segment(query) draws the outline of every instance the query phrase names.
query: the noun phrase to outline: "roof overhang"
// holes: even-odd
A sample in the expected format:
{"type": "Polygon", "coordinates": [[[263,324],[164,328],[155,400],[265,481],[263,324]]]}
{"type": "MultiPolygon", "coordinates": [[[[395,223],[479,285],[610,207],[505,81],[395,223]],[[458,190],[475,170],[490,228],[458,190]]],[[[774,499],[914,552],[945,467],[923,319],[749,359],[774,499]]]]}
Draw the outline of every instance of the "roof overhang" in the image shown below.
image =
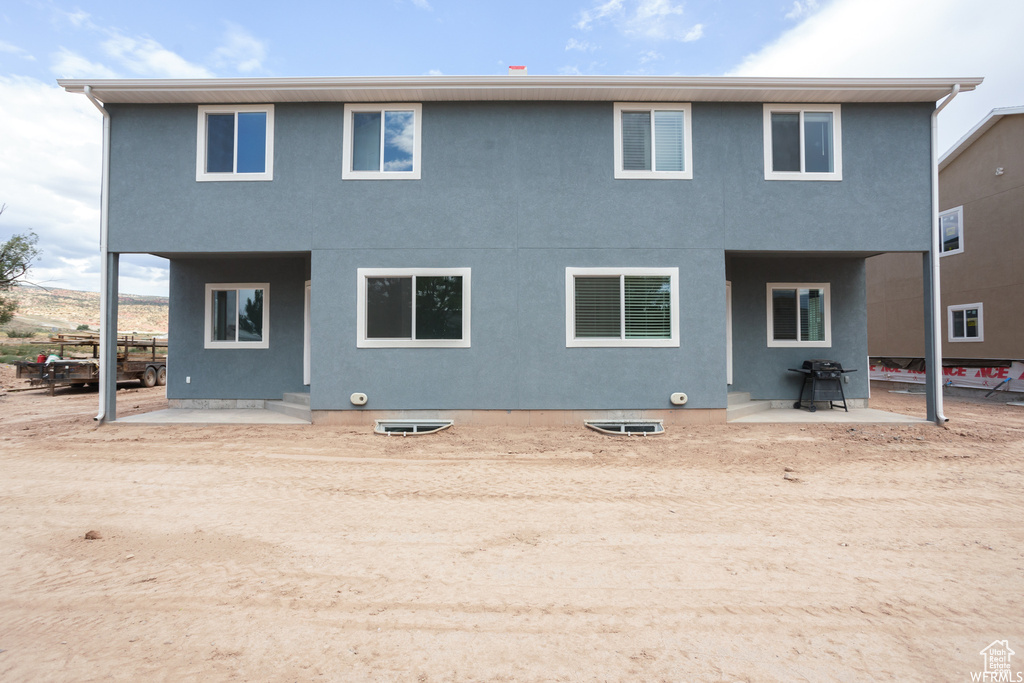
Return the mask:
{"type": "Polygon", "coordinates": [[[962,92],[974,90],[983,78],[779,78],[634,76],[386,76],[382,77],[198,79],[60,79],[57,83],[68,92],[81,94],[88,85],[93,95],[103,103],[167,104],[178,103],[376,102],[485,101],[612,101],[717,102],[881,102],[888,103],[935,102],[948,94],[957,83],[962,92]]]}
{"type": "Polygon", "coordinates": [[[995,108],[981,121],[977,124],[948,150],[939,160],[938,166],[939,170],[943,169],[982,136],[1005,116],[1024,114],[1024,106],[995,108]]]}

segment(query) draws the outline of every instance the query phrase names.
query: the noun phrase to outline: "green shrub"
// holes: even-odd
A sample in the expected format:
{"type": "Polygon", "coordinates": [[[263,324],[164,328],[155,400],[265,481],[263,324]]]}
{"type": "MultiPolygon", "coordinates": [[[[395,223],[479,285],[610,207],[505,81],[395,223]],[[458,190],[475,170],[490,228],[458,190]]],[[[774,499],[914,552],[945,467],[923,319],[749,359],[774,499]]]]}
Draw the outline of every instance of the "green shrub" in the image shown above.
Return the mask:
{"type": "Polygon", "coordinates": [[[9,328],[6,332],[7,338],[31,338],[36,334],[36,330],[29,328],[9,328]]]}
{"type": "Polygon", "coordinates": [[[79,331],[86,331],[90,330],[90,328],[88,324],[82,324],[77,326],[76,330],[79,331]]]}

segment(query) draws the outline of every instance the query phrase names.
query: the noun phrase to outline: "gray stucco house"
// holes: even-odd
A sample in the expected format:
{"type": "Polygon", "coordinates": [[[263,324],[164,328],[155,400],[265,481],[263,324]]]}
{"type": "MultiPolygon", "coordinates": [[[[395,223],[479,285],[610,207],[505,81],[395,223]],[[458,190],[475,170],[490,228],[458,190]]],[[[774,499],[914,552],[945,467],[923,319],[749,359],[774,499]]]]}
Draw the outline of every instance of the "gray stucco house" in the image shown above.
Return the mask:
{"type": "MultiPolygon", "coordinates": [[[[371,417],[449,417],[461,422],[563,423],[588,417],[647,416],[675,423],[724,421],[728,391],[743,391],[758,399],[793,399],[801,378],[786,370],[810,358],[828,358],[863,371],[849,375],[848,398],[868,397],[865,258],[883,252],[919,253],[926,272],[933,231],[934,115],[937,101],[957,90],[973,90],[982,79],[761,79],[672,77],[435,76],[327,79],[61,80],[66,91],[87,94],[105,113],[103,223],[105,330],[115,329],[118,254],[150,252],[170,259],[170,351],[167,395],[177,405],[211,398],[248,404],[308,391],[314,423],[364,423],[371,417]]],[[[114,419],[116,406],[109,382],[100,403],[102,419],[114,419]]]]}

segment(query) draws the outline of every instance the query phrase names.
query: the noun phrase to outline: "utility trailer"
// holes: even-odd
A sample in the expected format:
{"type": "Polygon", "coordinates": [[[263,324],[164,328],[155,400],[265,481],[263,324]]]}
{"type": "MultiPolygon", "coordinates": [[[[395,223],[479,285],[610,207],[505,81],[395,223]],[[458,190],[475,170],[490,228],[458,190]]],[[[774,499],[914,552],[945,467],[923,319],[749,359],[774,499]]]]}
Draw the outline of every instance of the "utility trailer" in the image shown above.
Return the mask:
{"type": "MultiPolygon", "coordinates": [[[[97,386],[100,380],[99,340],[97,335],[82,335],[60,334],[50,338],[48,344],[58,347],[61,360],[38,362],[20,361],[16,363],[16,376],[20,379],[28,379],[33,387],[47,388],[52,396],[57,386],[97,386]],[[65,358],[67,348],[83,350],[69,353],[80,357],[65,358]]],[[[166,384],[166,358],[167,340],[154,337],[142,338],[131,335],[122,335],[117,338],[117,382],[137,380],[145,387],[162,386],[166,384]]]]}

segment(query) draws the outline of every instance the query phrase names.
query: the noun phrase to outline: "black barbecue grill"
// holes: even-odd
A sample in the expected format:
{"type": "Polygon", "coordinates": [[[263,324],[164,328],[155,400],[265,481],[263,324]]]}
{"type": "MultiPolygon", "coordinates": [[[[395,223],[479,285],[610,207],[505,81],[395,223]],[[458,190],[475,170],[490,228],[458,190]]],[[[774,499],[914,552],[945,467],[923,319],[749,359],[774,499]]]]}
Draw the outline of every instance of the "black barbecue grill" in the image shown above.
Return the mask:
{"type": "Polygon", "coordinates": [[[790,371],[802,373],[804,377],[800,395],[794,405],[795,410],[806,406],[810,412],[816,412],[815,402],[828,402],[830,409],[835,407],[834,402],[840,401],[843,408],[848,412],[842,385],[842,374],[857,371],[853,369],[844,370],[839,362],[835,361],[818,359],[804,361],[801,368],[789,368],[790,371]]]}

